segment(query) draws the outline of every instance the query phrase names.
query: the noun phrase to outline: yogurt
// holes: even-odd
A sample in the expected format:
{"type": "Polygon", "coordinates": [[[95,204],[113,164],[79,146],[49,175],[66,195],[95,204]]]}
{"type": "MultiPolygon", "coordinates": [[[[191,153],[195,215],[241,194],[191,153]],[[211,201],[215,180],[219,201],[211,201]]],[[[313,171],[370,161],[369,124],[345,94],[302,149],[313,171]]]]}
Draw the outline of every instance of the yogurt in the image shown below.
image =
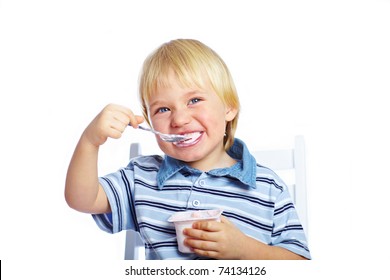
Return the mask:
{"type": "Polygon", "coordinates": [[[183,253],[190,253],[192,252],[190,248],[184,244],[185,235],[183,233],[184,228],[192,228],[192,224],[196,221],[204,220],[205,221],[209,220],[212,221],[216,221],[220,222],[220,217],[223,211],[219,209],[212,209],[214,210],[209,210],[187,211],[177,212],[172,215],[168,220],[169,222],[173,222],[175,226],[176,233],[179,251],[183,253]]]}

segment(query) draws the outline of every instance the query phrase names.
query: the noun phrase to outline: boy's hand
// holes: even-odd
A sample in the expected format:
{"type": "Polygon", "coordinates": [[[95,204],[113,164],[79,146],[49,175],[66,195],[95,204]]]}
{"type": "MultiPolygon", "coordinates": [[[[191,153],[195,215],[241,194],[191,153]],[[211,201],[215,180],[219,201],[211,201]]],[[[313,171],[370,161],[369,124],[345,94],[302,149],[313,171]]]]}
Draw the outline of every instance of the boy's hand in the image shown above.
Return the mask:
{"type": "Polygon", "coordinates": [[[194,223],[192,228],[188,228],[184,229],[184,234],[188,236],[185,240],[185,244],[193,249],[194,253],[203,256],[218,259],[241,259],[243,256],[243,250],[245,250],[245,244],[247,236],[240,231],[236,226],[225,217],[221,215],[221,222],[211,221],[199,221],[194,223]]]}
{"type": "Polygon", "coordinates": [[[129,123],[135,128],[144,121],[144,117],[134,115],[132,111],[125,107],[118,105],[113,104],[109,104],[100,112],[88,126],[84,132],[84,137],[93,145],[97,147],[105,143],[108,137],[116,139],[120,138],[124,130],[125,130],[129,123]]]}

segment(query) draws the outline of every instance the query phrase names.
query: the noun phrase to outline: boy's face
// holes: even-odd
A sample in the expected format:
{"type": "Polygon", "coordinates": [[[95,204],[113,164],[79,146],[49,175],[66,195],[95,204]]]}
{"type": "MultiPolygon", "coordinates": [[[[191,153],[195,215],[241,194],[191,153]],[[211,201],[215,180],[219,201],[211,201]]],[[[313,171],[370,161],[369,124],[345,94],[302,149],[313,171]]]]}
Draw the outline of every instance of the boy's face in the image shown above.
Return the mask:
{"type": "Polygon", "coordinates": [[[155,130],[165,133],[176,134],[187,134],[191,133],[192,139],[183,142],[175,143],[169,143],[162,141],[158,136],[156,138],[161,149],[164,153],[172,157],[186,162],[193,167],[204,171],[220,167],[226,167],[225,163],[228,157],[224,149],[223,141],[225,132],[226,122],[233,120],[237,113],[237,110],[233,108],[226,108],[224,104],[209,85],[203,89],[181,87],[172,71],[169,77],[169,86],[160,88],[150,97],[148,110],[150,120],[155,130]]]}

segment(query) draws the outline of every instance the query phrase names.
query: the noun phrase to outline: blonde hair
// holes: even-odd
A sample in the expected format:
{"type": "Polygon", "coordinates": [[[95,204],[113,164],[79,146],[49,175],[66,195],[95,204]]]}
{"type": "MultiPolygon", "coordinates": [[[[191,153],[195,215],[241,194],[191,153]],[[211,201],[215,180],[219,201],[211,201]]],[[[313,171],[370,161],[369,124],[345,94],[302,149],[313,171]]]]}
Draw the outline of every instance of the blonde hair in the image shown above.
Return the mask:
{"type": "Polygon", "coordinates": [[[147,57],[143,65],[140,76],[139,89],[139,93],[144,117],[150,125],[147,106],[149,99],[158,88],[168,86],[168,75],[172,70],[182,87],[196,87],[200,89],[204,88],[208,82],[217,94],[226,107],[237,109],[237,114],[233,120],[228,122],[226,126],[226,135],[224,139],[224,144],[225,150],[229,149],[233,143],[238,120],[240,104],[236,89],[230,73],[226,65],[219,55],[210,48],[197,40],[187,39],[176,39],[162,45],[147,57]]]}

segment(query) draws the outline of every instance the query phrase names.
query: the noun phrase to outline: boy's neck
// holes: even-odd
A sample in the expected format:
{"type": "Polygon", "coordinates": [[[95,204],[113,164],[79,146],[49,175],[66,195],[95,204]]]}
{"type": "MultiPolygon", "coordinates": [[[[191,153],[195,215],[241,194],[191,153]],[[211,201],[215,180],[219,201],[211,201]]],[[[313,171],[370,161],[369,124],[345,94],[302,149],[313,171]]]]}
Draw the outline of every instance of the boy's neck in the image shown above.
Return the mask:
{"type": "Polygon", "coordinates": [[[191,167],[199,170],[205,172],[207,172],[214,169],[227,168],[233,166],[237,161],[233,158],[229,156],[225,151],[218,159],[214,160],[211,158],[204,159],[197,161],[191,162],[187,162],[187,164],[191,167]]]}

